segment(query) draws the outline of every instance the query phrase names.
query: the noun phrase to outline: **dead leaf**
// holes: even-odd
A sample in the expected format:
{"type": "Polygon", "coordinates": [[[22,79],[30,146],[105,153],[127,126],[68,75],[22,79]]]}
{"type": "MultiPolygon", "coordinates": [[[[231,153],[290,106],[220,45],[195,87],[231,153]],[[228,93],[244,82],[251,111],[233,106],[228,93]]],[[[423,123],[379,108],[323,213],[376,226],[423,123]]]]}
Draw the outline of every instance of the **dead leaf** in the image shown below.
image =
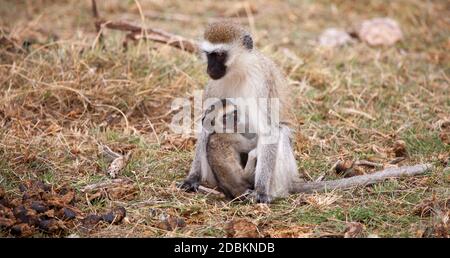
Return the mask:
{"type": "Polygon", "coordinates": [[[414,207],[413,212],[414,214],[418,216],[425,217],[430,216],[436,213],[437,210],[445,211],[450,209],[450,198],[445,199],[443,200],[439,200],[434,197],[430,198],[432,199],[428,199],[421,201],[423,202],[419,204],[414,207]]]}
{"type": "Polygon", "coordinates": [[[364,225],[358,222],[348,222],[347,225],[346,230],[345,228],[344,238],[356,238],[361,237],[365,227],[364,225]]]}
{"type": "Polygon", "coordinates": [[[136,197],[139,192],[137,188],[132,184],[125,184],[127,185],[122,185],[117,187],[111,188],[106,190],[108,195],[109,199],[114,200],[132,200],[136,197]]]}
{"type": "Polygon", "coordinates": [[[196,138],[191,136],[187,137],[179,137],[179,135],[167,134],[162,144],[162,148],[165,150],[190,150],[194,148],[196,140],[196,138]]]}
{"type": "Polygon", "coordinates": [[[439,224],[432,225],[427,227],[422,234],[421,237],[426,238],[434,238],[432,237],[441,238],[447,238],[449,237],[450,227],[447,225],[443,223],[437,223],[439,224]]]}
{"type": "Polygon", "coordinates": [[[5,191],[1,186],[0,188],[0,199],[3,199],[5,196],[5,191]]]}
{"type": "Polygon", "coordinates": [[[345,174],[348,170],[352,168],[353,164],[353,161],[349,160],[344,160],[346,161],[341,161],[336,165],[335,169],[336,173],[340,175],[345,174]]]}
{"type": "Polygon", "coordinates": [[[131,152],[129,152],[125,155],[122,155],[114,159],[110,165],[107,170],[107,174],[112,178],[116,178],[117,176],[121,171],[127,164],[130,158],[131,154],[131,152]]]}
{"type": "Polygon", "coordinates": [[[54,188],[39,181],[25,181],[18,188],[23,192],[22,196],[9,201],[5,193],[2,194],[0,208],[0,227],[14,235],[23,237],[27,237],[32,235],[38,231],[49,235],[56,236],[66,233],[68,229],[79,226],[80,222],[83,229],[93,229],[101,220],[111,224],[118,224],[125,218],[126,214],[125,208],[121,207],[115,208],[108,212],[101,215],[91,214],[86,216],[74,205],[77,201],[75,191],[65,186],[54,189],[54,188]]]}
{"type": "Polygon", "coordinates": [[[257,226],[252,222],[249,221],[245,219],[237,219],[231,221],[227,223],[225,229],[227,233],[227,237],[240,238],[244,238],[248,237],[251,238],[255,238],[260,237],[257,226]]]}
{"type": "Polygon", "coordinates": [[[62,127],[58,126],[60,125],[55,124],[51,124],[45,131],[46,134],[53,135],[58,132],[62,130],[62,127]]]}
{"type": "Polygon", "coordinates": [[[304,199],[305,203],[314,207],[318,209],[324,209],[328,208],[334,203],[342,197],[338,195],[333,193],[326,193],[324,194],[314,194],[305,196],[304,199]]]}
{"type": "Polygon", "coordinates": [[[406,143],[402,140],[397,140],[394,144],[393,148],[392,149],[393,154],[394,152],[395,157],[407,157],[408,155],[406,147],[406,143]]]}
{"type": "Polygon", "coordinates": [[[275,238],[308,238],[313,236],[312,229],[304,226],[300,226],[294,225],[293,226],[282,228],[276,228],[265,231],[265,235],[268,237],[275,238]]]}
{"type": "Polygon", "coordinates": [[[441,132],[439,133],[439,137],[444,144],[446,144],[450,145],[450,121],[444,121],[441,125],[441,132]]]}
{"type": "Polygon", "coordinates": [[[1,37],[0,38],[0,48],[1,48],[9,52],[18,53],[23,53],[25,52],[23,48],[20,45],[20,44],[17,39],[13,38],[8,38],[4,36],[3,36],[1,37]]]}
{"type": "Polygon", "coordinates": [[[94,200],[99,199],[105,198],[107,196],[105,192],[105,191],[100,190],[92,193],[86,193],[87,199],[91,204],[94,200]]]}
{"type": "Polygon", "coordinates": [[[73,202],[75,199],[75,194],[74,190],[67,190],[67,191],[61,198],[62,203],[67,204],[73,203],[73,202]]]}
{"type": "Polygon", "coordinates": [[[165,230],[172,231],[178,228],[181,228],[186,226],[186,224],[183,218],[165,214],[166,213],[164,213],[160,215],[159,222],[157,223],[157,227],[165,230]]]}
{"type": "Polygon", "coordinates": [[[0,217],[0,228],[8,228],[14,225],[15,224],[15,220],[11,219],[5,218],[0,217]]]}
{"type": "Polygon", "coordinates": [[[20,223],[22,224],[18,224],[11,227],[11,234],[22,237],[27,237],[32,236],[35,232],[35,228],[25,223],[20,223]]]}
{"type": "Polygon", "coordinates": [[[365,174],[365,170],[360,166],[353,166],[351,169],[347,170],[345,174],[344,175],[345,178],[356,176],[363,175],[365,174]]]}
{"type": "Polygon", "coordinates": [[[98,184],[86,186],[82,191],[86,193],[88,201],[91,202],[96,199],[107,198],[111,200],[133,200],[139,193],[139,189],[134,185],[132,181],[115,179],[110,182],[98,183],[98,184]]]}

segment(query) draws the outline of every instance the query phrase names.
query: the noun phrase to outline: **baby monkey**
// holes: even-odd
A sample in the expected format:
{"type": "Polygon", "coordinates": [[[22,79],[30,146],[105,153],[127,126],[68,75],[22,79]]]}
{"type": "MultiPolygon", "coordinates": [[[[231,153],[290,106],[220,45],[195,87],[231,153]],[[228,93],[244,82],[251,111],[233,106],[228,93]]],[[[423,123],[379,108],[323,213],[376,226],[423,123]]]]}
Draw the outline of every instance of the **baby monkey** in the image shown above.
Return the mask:
{"type": "Polygon", "coordinates": [[[207,157],[207,161],[211,169],[211,171],[216,181],[216,186],[227,198],[243,200],[254,189],[256,158],[256,154],[257,138],[255,133],[238,133],[237,129],[239,121],[238,115],[241,115],[238,111],[237,106],[227,99],[223,99],[206,110],[204,118],[202,119],[203,127],[209,129],[210,133],[208,143],[206,149],[207,157]]]}

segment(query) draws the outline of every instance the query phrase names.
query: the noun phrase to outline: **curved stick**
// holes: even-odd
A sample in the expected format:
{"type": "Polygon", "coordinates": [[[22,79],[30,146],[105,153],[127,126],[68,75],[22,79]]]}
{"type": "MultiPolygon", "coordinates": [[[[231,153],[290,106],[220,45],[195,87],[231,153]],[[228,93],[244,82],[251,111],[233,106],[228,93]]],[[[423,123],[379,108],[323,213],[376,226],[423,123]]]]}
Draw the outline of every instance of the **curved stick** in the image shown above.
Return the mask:
{"type": "Polygon", "coordinates": [[[318,182],[298,183],[294,186],[293,193],[306,193],[321,192],[330,191],[338,189],[345,189],[360,186],[364,186],[380,182],[384,180],[389,178],[404,177],[409,177],[419,175],[425,173],[432,168],[432,164],[422,164],[418,165],[410,166],[405,166],[397,168],[389,168],[370,174],[351,177],[342,179],[318,182]]]}

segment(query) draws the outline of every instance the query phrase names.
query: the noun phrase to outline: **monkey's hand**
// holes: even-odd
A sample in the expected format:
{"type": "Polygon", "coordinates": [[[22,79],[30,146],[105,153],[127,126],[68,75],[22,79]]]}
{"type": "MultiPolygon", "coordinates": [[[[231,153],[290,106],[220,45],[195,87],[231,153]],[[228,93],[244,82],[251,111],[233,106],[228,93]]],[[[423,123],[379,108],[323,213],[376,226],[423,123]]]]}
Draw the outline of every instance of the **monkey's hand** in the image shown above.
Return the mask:
{"type": "Polygon", "coordinates": [[[243,199],[242,197],[243,200],[250,201],[251,203],[255,203],[256,201],[256,193],[255,191],[251,189],[247,189],[243,195],[242,194],[243,199]]]}
{"type": "Polygon", "coordinates": [[[177,187],[187,192],[197,192],[198,190],[199,184],[198,180],[195,180],[191,178],[189,178],[181,182],[177,183],[177,187]]]}

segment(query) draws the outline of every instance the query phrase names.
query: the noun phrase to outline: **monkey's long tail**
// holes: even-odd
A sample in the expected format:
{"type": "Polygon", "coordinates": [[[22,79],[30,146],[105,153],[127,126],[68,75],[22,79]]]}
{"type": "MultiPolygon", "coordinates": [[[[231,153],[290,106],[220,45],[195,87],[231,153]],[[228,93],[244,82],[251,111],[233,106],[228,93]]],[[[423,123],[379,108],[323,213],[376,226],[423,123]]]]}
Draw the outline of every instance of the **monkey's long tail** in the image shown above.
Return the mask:
{"type": "Polygon", "coordinates": [[[338,189],[346,189],[359,186],[364,186],[380,182],[384,180],[389,178],[404,177],[410,177],[426,173],[428,171],[433,167],[431,164],[420,164],[422,165],[407,166],[396,168],[389,168],[370,174],[351,177],[342,179],[319,182],[300,182],[296,183],[291,193],[306,193],[321,192],[330,191],[338,189]]]}

